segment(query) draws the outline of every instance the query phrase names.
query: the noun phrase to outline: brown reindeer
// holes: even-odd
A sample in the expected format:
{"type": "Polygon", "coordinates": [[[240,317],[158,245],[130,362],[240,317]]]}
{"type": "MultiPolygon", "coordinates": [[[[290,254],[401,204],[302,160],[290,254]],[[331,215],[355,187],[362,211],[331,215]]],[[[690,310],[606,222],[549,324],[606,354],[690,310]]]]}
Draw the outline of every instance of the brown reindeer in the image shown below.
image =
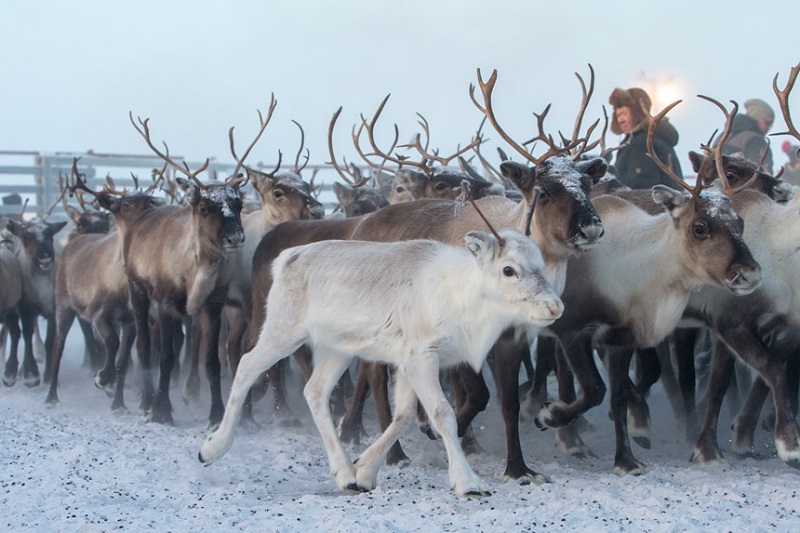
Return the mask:
{"type": "Polygon", "coordinates": [[[163,205],[163,200],[151,196],[156,184],[145,192],[118,192],[107,187],[97,193],[87,187],[83,178],[78,172],[76,158],[73,162],[73,191],[78,190],[95,197],[95,202],[115,217],[116,223],[114,230],[106,234],[74,232],[63,249],[57,271],[56,288],[56,335],[52,355],[52,375],[46,403],[54,404],[59,401],[57,392],[59,371],[67,334],[76,316],[96,331],[101,341],[104,354],[104,363],[95,376],[95,385],[114,395],[112,410],[124,409],[124,381],[131,350],[135,337],[135,327],[133,315],[129,305],[128,282],[123,262],[122,243],[125,235],[141,215],[163,205]]]}
{"type": "MultiPolygon", "coordinates": [[[[22,294],[22,276],[19,264],[14,253],[7,246],[0,245],[0,286],[4,287],[0,294],[0,322],[8,333],[10,341],[10,358],[16,359],[20,335],[18,307],[22,294]]],[[[0,364],[5,365],[5,345],[0,351],[0,364]]]]}
{"type": "MultiPolygon", "coordinates": [[[[233,178],[223,183],[206,185],[196,177],[208,167],[208,160],[198,169],[191,171],[176,163],[155,147],[150,137],[148,119],[135,121],[130,113],[131,123],[153,151],[172,167],[188,177],[175,179],[184,192],[187,205],[158,207],[149,211],[148,216],[139,218],[123,237],[123,255],[136,327],[136,344],[142,367],[143,387],[141,407],[154,422],[172,423],[172,409],[169,397],[170,378],[175,358],[174,335],[180,328],[182,318],[189,317],[198,320],[202,337],[200,341],[211,391],[210,426],[218,424],[224,412],[220,386],[219,340],[222,309],[225,303],[232,273],[230,257],[244,244],[244,232],[241,220],[242,199],[239,191],[238,164],[233,178]],[[160,372],[158,388],[153,388],[149,315],[151,302],[157,306],[160,331],[160,372]]],[[[262,132],[263,128],[242,157],[243,162],[262,132]]]]}

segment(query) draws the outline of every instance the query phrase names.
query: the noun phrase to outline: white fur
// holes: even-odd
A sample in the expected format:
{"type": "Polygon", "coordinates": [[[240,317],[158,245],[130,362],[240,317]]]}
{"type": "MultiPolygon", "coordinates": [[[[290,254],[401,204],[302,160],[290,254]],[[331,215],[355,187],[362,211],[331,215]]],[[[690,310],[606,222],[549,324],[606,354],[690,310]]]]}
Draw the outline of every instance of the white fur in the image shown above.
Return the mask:
{"type": "Polygon", "coordinates": [[[285,250],[273,264],[274,285],[267,299],[267,318],[254,349],[242,357],[221,425],[202,445],[199,459],[207,464],[219,459],[229,448],[247,391],[262,372],[306,342],[314,352],[314,370],[304,393],[324,443],[335,482],[343,490],[370,490],[375,486],[378,468],[389,448],[414,417],[417,396],[421,401],[448,451],[450,484],[458,495],[481,495],[487,491],[467,462],[458,440],[454,412],[441,391],[438,368],[466,362],[476,370],[482,366],[489,349],[505,328],[514,325],[548,325],[560,316],[564,305],[544,276],[544,262],[536,244],[515,230],[504,230],[504,247],[488,234],[471,231],[466,238],[469,251],[429,240],[382,243],[351,241],[325,241],[285,250]],[[396,365],[395,418],[382,436],[353,465],[339,438],[328,407],[330,392],[354,356],[396,365]],[[517,275],[503,274],[510,267],[517,275]]]}

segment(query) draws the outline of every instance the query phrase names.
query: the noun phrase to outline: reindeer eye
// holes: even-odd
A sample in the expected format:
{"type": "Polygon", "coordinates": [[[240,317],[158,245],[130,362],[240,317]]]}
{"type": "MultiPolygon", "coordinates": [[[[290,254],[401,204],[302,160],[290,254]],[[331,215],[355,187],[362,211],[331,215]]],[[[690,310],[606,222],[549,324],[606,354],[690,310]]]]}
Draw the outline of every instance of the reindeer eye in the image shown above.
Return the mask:
{"type": "Polygon", "coordinates": [[[707,237],[708,233],[708,227],[703,223],[695,223],[692,228],[693,232],[696,237],[700,237],[702,238],[707,237]]]}
{"type": "Polygon", "coordinates": [[[275,190],[273,193],[274,198],[279,199],[283,197],[284,195],[283,191],[279,190],[275,190]]]}
{"type": "Polygon", "coordinates": [[[436,190],[441,191],[447,188],[447,184],[441,182],[436,184],[436,190]]]}
{"type": "Polygon", "coordinates": [[[516,272],[515,269],[509,266],[505,266],[503,269],[503,275],[507,277],[511,277],[516,276],[516,272]]]}
{"type": "Polygon", "coordinates": [[[399,186],[395,189],[397,193],[401,193],[405,191],[405,188],[401,186],[399,186]]]}
{"type": "Polygon", "coordinates": [[[204,216],[208,215],[209,211],[207,206],[203,203],[202,202],[199,206],[199,211],[202,216],[204,216]]]}

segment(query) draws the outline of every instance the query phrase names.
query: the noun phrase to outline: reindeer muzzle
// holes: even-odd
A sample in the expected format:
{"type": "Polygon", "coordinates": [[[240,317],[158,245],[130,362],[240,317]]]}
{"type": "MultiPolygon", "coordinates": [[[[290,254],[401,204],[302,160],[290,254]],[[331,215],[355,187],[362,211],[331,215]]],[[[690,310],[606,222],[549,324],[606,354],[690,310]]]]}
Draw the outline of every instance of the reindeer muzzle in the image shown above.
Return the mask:
{"type": "Polygon", "coordinates": [[[736,270],[732,279],[726,281],[725,285],[728,290],[735,295],[740,296],[748,295],[753,292],[761,285],[763,278],[763,273],[759,264],[755,266],[747,268],[741,267],[736,270]]]}
{"type": "Polygon", "coordinates": [[[244,231],[237,231],[226,234],[224,243],[224,247],[226,251],[231,252],[238,250],[244,246],[245,239],[245,235],[244,231]]]}
{"type": "Polygon", "coordinates": [[[570,244],[575,248],[581,251],[587,251],[595,247],[601,240],[605,232],[603,224],[598,217],[594,217],[592,223],[580,226],[577,235],[571,240],[570,244]]]}

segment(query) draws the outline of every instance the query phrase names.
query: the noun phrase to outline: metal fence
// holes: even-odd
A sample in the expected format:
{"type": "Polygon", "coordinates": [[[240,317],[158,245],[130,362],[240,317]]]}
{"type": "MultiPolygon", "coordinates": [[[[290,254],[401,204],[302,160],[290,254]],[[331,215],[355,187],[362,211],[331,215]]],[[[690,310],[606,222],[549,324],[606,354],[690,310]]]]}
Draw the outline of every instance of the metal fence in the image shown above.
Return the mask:
{"type": "MultiPolygon", "coordinates": [[[[88,187],[96,190],[110,177],[118,189],[132,188],[136,179],[145,188],[150,181],[154,170],[160,171],[164,162],[156,156],[140,155],[58,152],[0,151],[0,216],[19,216],[26,201],[25,214],[41,216],[61,197],[59,179],[70,175],[74,158],[79,158],[78,171],[86,176],[88,187]]],[[[338,177],[330,165],[308,165],[303,172],[304,176],[316,175],[315,183],[321,185],[320,200],[330,213],[336,201],[330,185],[338,177]]],[[[220,162],[212,159],[205,174],[212,179],[227,177],[235,168],[235,164],[220,162]]],[[[60,201],[52,210],[51,219],[67,219],[60,201]]],[[[186,161],[190,169],[199,168],[203,162],[186,161]]],[[[181,156],[174,156],[175,161],[182,161],[181,156]]],[[[77,204],[74,198],[67,201],[72,204],[77,204]]],[[[266,167],[265,171],[270,171],[275,167],[266,167]]]]}

